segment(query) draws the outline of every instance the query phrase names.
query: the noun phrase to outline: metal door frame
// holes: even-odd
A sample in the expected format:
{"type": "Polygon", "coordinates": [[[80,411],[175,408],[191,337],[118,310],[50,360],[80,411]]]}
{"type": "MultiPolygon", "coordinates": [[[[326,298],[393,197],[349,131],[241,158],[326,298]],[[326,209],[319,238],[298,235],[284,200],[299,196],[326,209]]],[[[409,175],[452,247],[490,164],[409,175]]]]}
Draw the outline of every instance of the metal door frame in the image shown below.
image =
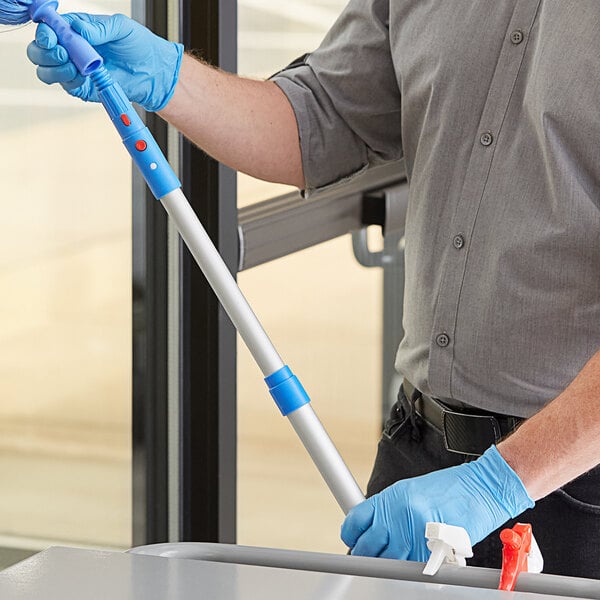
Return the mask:
{"type": "MultiPolygon", "coordinates": [[[[235,443],[236,427],[235,408],[236,338],[234,329],[187,251],[173,234],[162,207],[149,194],[139,176],[135,172],[133,195],[133,499],[133,545],[170,541],[196,540],[235,542],[235,443]]],[[[183,186],[191,204],[231,270],[235,273],[238,251],[235,173],[212,160],[190,143],[171,134],[166,124],[156,115],[146,114],[146,123],[171,159],[175,156],[183,186]]],[[[201,48],[207,61],[231,71],[236,71],[237,6],[235,0],[206,0],[202,3],[185,0],[176,9],[176,36],[188,48],[201,48]]],[[[134,0],[133,16],[161,36],[173,38],[173,6],[166,0],[134,0]]]]}

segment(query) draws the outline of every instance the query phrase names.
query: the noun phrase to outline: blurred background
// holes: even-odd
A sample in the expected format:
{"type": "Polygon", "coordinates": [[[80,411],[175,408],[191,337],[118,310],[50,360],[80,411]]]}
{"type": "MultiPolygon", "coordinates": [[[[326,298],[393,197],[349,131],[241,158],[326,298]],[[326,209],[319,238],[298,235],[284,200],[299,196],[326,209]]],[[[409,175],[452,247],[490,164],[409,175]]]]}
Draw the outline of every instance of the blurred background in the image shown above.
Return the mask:
{"type": "MultiPolygon", "coordinates": [[[[33,24],[0,34],[0,153],[0,180],[4,198],[3,229],[0,245],[0,568],[50,544],[123,549],[132,546],[132,419],[131,415],[132,369],[131,163],[101,108],[71,98],[59,88],[41,85],[24,52],[36,29],[33,24]]],[[[379,434],[381,414],[381,271],[360,267],[353,257],[349,235],[238,274],[239,283],[286,363],[291,364],[312,397],[314,407],[364,490],[379,434]]],[[[267,393],[260,372],[241,341],[238,345],[238,542],[242,544],[335,552],[344,551],[338,536],[342,515],[286,420],[281,418],[267,393]]],[[[265,78],[296,57],[315,48],[344,5],[342,0],[240,0],[238,7],[238,64],[241,75],[265,78]]],[[[237,204],[242,207],[290,190],[239,175],[237,204]]],[[[60,10],[131,14],[131,3],[117,0],[63,1],[60,10]]]]}

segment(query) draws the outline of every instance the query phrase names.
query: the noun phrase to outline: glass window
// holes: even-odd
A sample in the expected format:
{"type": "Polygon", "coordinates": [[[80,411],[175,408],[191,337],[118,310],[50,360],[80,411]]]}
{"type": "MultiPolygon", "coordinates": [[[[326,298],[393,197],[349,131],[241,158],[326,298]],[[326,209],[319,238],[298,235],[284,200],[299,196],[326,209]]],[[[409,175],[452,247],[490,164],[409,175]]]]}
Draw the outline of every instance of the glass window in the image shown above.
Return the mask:
{"type": "MultiPolygon", "coordinates": [[[[16,30],[0,32],[2,85],[0,90],[1,176],[3,196],[3,227],[0,239],[0,420],[0,547],[37,549],[56,543],[109,547],[130,547],[131,532],[131,163],[102,108],[70,97],[58,86],[47,87],[36,79],[34,66],[26,59],[26,47],[35,34],[34,24],[16,30]]],[[[77,10],[101,13],[130,12],[130,2],[101,0],[93,2],[61,2],[61,11],[77,10]]]]}
{"type": "MultiPolygon", "coordinates": [[[[364,269],[353,258],[350,236],[346,236],[240,273],[237,280],[282,357],[302,381],[312,399],[313,406],[364,491],[369,475],[380,430],[381,408],[381,301],[382,275],[379,269],[364,269]]],[[[238,362],[238,542],[242,544],[335,552],[345,551],[338,532],[343,515],[287,420],[281,416],[267,393],[260,371],[240,339],[238,362]]],[[[296,57],[315,48],[345,4],[339,0],[317,0],[286,3],[267,0],[242,0],[239,4],[239,72],[243,75],[264,77],[278,70],[296,57]]],[[[238,197],[239,206],[290,191],[284,186],[275,186],[240,175],[238,197]]]]}

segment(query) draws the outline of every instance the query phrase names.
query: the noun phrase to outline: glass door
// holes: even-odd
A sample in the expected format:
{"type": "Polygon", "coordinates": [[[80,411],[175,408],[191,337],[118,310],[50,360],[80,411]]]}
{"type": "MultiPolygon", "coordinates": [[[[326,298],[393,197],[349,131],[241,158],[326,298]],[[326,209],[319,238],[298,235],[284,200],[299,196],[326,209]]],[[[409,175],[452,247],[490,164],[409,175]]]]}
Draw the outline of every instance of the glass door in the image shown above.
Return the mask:
{"type": "MultiPolygon", "coordinates": [[[[47,87],[38,81],[24,51],[36,32],[33,24],[0,34],[0,60],[2,76],[0,123],[0,178],[3,194],[3,233],[0,239],[0,433],[0,566],[51,544],[128,548],[131,543],[131,163],[101,108],[70,97],[58,86],[47,87]]],[[[63,2],[60,9],[101,13],[130,12],[130,2],[114,0],[63,2]]]]}
{"type": "MultiPolygon", "coordinates": [[[[381,363],[382,275],[380,270],[361,267],[353,256],[351,238],[347,235],[238,273],[239,283],[282,357],[298,376],[311,396],[313,406],[363,490],[369,475],[380,430],[381,363]]],[[[338,532],[343,515],[287,420],[282,418],[266,392],[261,373],[240,340],[238,349],[238,544],[337,552],[345,551],[338,532]]],[[[345,4],[344,0],[304,0],[297,2],[272,2],[268,0],[240,0],[238,4],[239,74],[267,78],[297,57],[316,47],[345,4]]],[[[243,207],[292,190],[283,186],[273,186],[239,174],[238,179],[238,206],[243,207]]]]}

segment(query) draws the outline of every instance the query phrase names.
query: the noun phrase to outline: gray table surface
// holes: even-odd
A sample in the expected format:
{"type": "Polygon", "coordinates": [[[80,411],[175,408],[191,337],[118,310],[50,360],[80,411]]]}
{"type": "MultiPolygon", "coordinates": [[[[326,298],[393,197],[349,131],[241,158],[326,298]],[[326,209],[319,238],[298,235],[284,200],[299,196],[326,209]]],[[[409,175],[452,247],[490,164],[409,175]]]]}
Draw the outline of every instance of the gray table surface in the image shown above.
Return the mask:
{"type": "MultiPolygon", "coordinates": [[[[342,600],[368,599],[373,600],[413,600],[430,599],[469,600],[477,598],[507,599],[506,592],[433,583],[404,581],[279,568],[160,557],[55,547],[40,553],[0,573],[0,600],[7,600],[196,600],[206,598],[212,600],[342,600]]],[[[529,600],[556,599],[560,597],[522,592],[514,592],[509,597],[515,600],[529,600]]]]}

